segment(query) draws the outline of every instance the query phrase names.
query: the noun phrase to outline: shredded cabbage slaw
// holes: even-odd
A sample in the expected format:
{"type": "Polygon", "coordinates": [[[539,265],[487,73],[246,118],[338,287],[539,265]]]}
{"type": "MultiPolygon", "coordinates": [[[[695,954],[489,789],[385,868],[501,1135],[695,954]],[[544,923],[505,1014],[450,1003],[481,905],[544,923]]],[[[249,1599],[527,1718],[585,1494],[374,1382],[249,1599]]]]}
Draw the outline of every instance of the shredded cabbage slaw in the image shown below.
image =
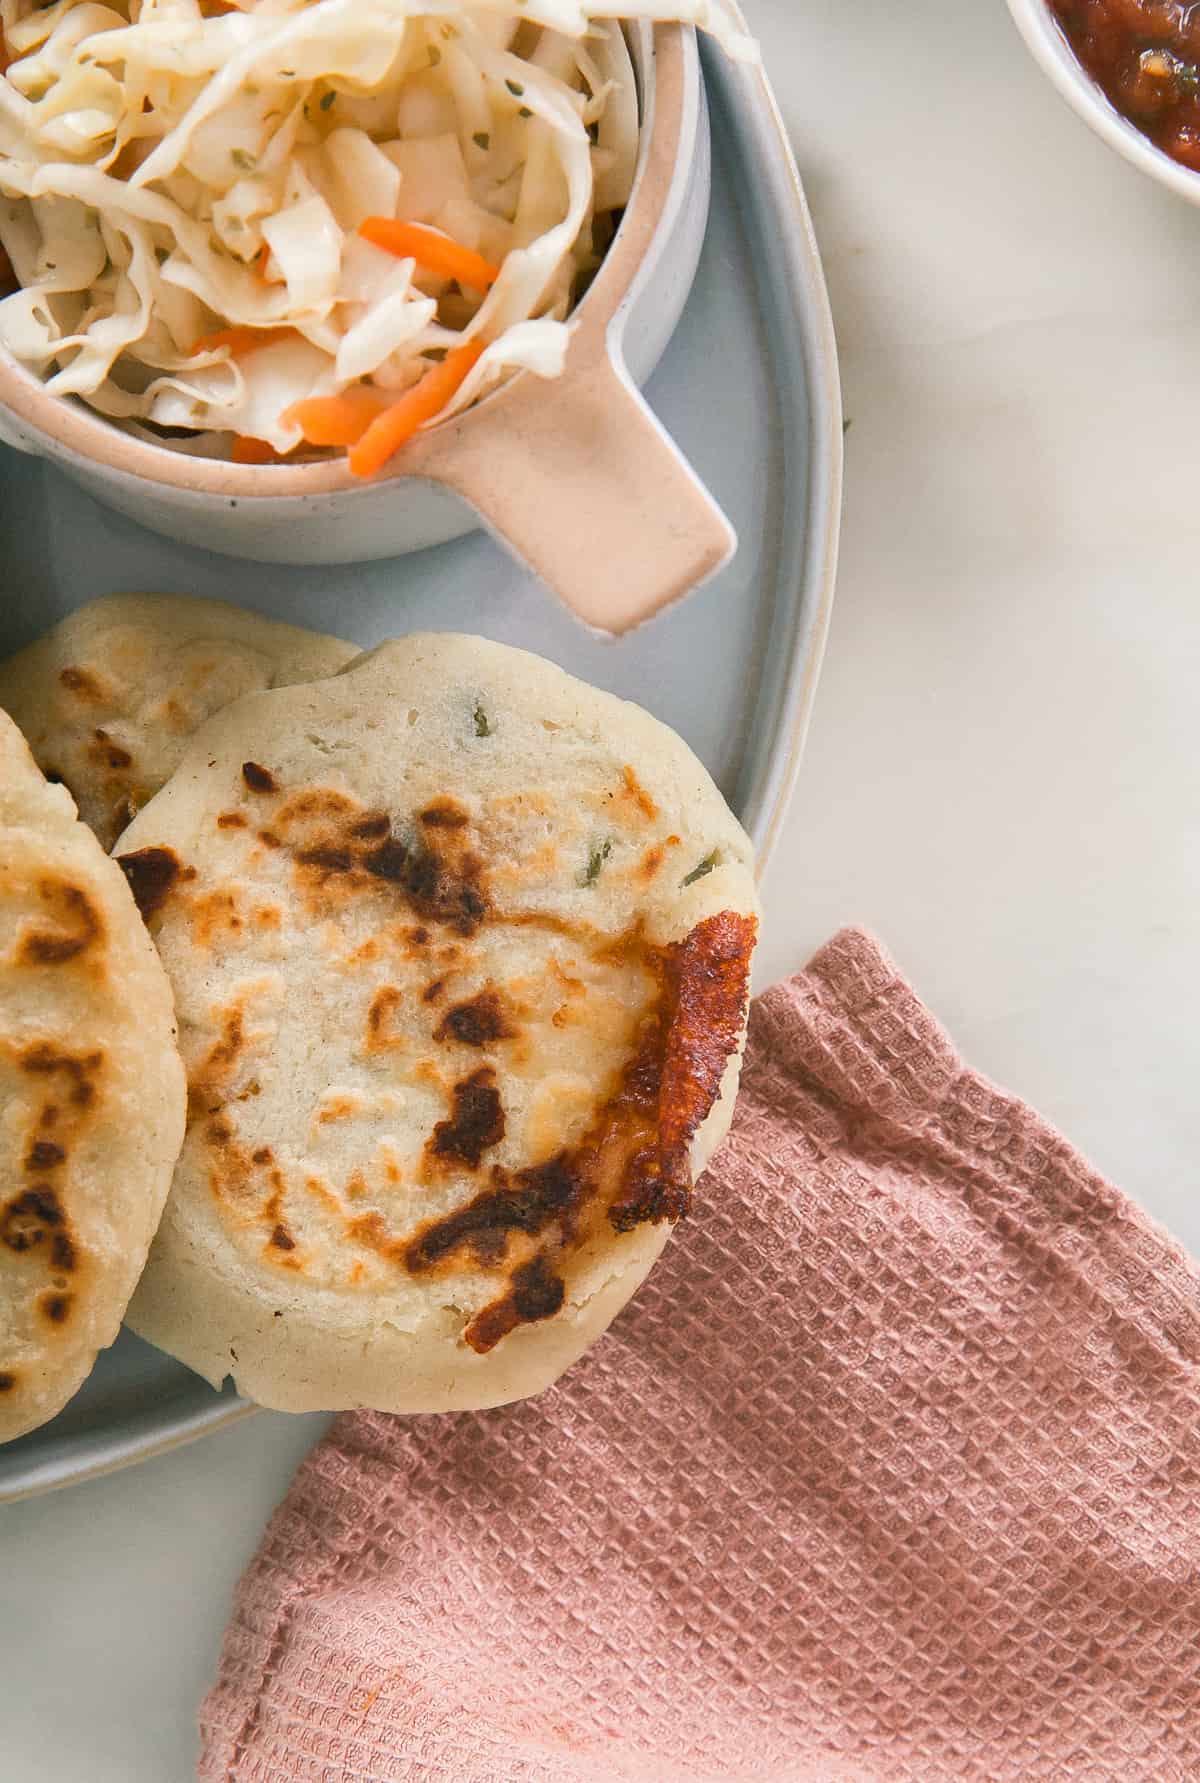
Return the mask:
{"type": "Polygon", "coordinates": [[[562,372],[571,306],[601,258],[635,178],[639,121],[634,72],[619,19],[682,19],[712,31],[734,55],[752,52],[725,0],[631,0],[611,7],[580,0],[527,0],[518,14],[497,0],[151,0],[0,0],[6,74],[0,81],[0,238],[16,288],[0,302],[0,346],[42,376],[51,393],[78,399],[137,434],[194,453],[264,464],[293,453],[347,449],[354,472],[371,476],[417,431],[461,410],[519,368],[550,378],[562,372]]]}

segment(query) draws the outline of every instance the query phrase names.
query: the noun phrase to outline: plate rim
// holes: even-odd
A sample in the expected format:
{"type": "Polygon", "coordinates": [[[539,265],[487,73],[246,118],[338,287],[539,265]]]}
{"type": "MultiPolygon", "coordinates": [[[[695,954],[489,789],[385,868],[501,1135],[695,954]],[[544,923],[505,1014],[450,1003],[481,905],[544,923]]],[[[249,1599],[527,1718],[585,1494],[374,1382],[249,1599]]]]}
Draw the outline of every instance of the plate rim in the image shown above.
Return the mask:
{"type": "MultiPolygon", "coordinates": [[[[831,621],[840,536],[843,465],[842,399],[834,323],[817,240],[803,184],[774,90],[761,62],[732,63],[705,40],[702,47],[706,83],[719,86],[741,112],[755,142],[769,204],[792,225],[776,234],[784,285],[789,293],[809,405],[806,526],[802,548],[779,577],[780,586],[790,582],[793,597],[787,637],[786,668],[778,698],[777,745],[762,783],[742,817],[757,853],[757,877],[760,884],[778,842],[800,771],[831,621]]],[[[228,1391],[217,1398],[161,1420],[154,1432],[128,1428],[100,1442],[76,1464],[33,1461],[25,1479],[0,1487],[0,1505],[17,1503],[108,1475],[176,1450],[246,1420],[264,1409],[228,1391]]],[[[731,6],[749,33],[740,5],[731,6]]]]}
{"type": "MultiPolygon", "coordinates": [[[[775,241],[792,307],[810,409],[808,436],[821,447],[809,458],[805,541],[789,570],[794,592],[786,672],[780,699],[777,733],[780,743],[762,789],[742,818],[756,848],[758,882],[762,880],[780,836],[799,775],[829,634],[836,583],[842,512],[844,441],[842,394],[835,327],[820,251],[805,190],[775,91],[762,63],[731,63],[708,39],[701,39],[701,54],[706,83],[745,94],[745,113],[753,129],[772,207],[796,226],[779,231],[775,241]]],[[[731,9],[749,35],[750,28],[739,0],[730,0],[731,9]]]]}

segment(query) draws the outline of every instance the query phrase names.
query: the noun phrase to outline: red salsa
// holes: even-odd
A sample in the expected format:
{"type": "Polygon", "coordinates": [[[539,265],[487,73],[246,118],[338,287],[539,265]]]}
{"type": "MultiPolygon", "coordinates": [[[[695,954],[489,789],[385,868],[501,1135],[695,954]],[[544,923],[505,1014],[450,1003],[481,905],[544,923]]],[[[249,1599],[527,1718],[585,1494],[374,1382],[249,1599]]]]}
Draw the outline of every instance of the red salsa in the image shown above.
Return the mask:
{"type": "Polygon", "coordinates": [[[1200,2],[1190,0],[1047,0],[1077,58],[1111,101],[1148,139],[1181,164],[1200,172],[1200,2]]]}

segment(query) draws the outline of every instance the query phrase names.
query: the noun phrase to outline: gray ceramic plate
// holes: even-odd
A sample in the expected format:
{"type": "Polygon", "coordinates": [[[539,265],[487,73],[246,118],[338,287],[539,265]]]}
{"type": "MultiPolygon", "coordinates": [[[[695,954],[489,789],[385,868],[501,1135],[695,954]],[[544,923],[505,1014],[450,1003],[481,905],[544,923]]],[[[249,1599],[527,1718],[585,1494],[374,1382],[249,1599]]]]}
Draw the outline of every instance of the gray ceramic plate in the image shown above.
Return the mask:
{"type": "MultiPolygon", "coordinates": [[[[415,627],[476,631],[538,651],[586,679],[640,702],[684,734],[712,771],[766,859],[777,835],[799,761],[832,600],[840,492],[841,420],[835,346],[819,259],[800,186],[770,91],[759,71],[734,66],[704,47],[714,135],[714,207],[699,276],[679,331],[648,390],[650,401],[736,525],[741,543],[736,560],[718,579],[652,625],[614,644],[591,637],[482,533],[414,557],[338,570],[248,565],[173,545],[98,507],[47,465],[0,448],[0,524],[6,580],[0,610],[0,653],[21,645],[83,600],[112,591],[180,591],[228,599],[369,644],[415,627]]],[[[218,1394],[186,1370],[125,1332],[66,1410],[48,1426],[0,1449],[0,1501],[19,1498],[118,1468],[227,1424],[252,1410],[230,1393],[218,1394]]]]}

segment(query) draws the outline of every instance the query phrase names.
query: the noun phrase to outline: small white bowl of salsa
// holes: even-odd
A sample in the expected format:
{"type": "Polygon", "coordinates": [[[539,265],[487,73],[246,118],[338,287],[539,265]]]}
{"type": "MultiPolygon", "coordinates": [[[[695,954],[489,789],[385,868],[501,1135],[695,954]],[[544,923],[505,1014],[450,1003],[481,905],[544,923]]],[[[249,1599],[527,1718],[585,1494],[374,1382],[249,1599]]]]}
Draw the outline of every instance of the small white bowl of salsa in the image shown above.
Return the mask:
{"type": "Polygon", "coordinates": [[[1072,109],[1128,161],[1193,203],[1200,203],[1200,7],[1177,0],[1008,0],[1009,10],[1032,55],[1072,109]]]}

